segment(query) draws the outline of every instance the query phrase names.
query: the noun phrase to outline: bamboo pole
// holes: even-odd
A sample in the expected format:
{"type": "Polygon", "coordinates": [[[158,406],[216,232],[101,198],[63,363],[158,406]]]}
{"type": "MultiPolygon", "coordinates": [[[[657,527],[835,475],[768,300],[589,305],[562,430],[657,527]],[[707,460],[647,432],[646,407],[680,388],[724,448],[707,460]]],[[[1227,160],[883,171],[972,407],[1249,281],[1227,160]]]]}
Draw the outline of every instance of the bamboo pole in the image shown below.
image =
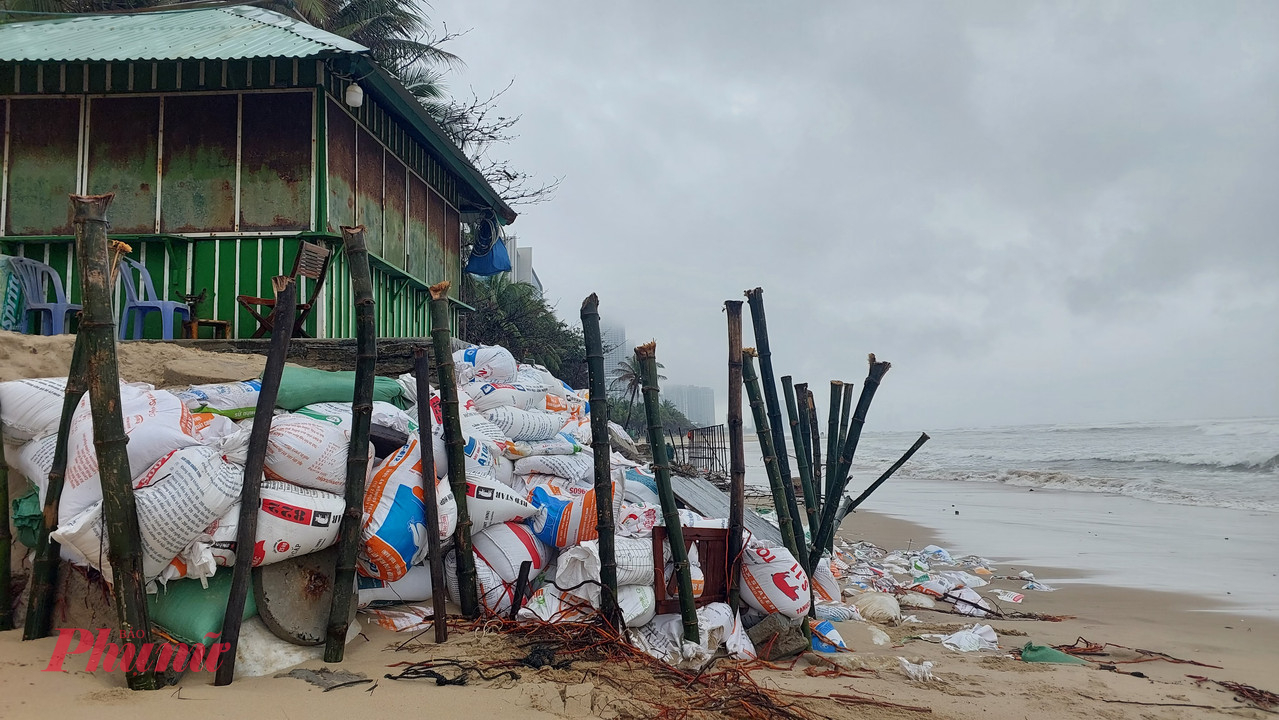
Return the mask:
{"type": "Polygon", "coordinates": [[[784,483],[783,489],[787,505],[786,510],[790,515],[796,534],[800,533],[802,523],[791,474],[777,388],[773,371],[766,319],[763,303],[763,290],[759,287],[745,292],[751,313],[764,397],[774,446],[777,454],[777,464],[784,483]]]}
{"type": "Polygon", "coordinates": [[[769,480],[780,531],[786,547],[799,562],[800,556],[796,528],[789,513],[783,487],[784,483],[778,467],[777,454],[772,441],[772,436],[754,364],[755,349],[747,348],[742,351],[743,373],[743,380],[755,424],[764,464],[769,480]]]}
{"type": "Polygon", "coordinates": [[[890,363],[877,361],[874,353],[868,356],[869,370],[856,407],[853,413],[845,442],[841,450],[833,501],[828,501],[823,509],[819,533],[814,537],[810,561],[815,564],[823,552],[831,548],[836,527],[834,523],[839,505],[838,498],[842,497],[847,484],[852,460],[856,451],[869,407],[882,378],[891,367],[890,363]]]}
{"type": "Polygon", "coordinates": [[[334,588],[328,623],[324,658],[326,662],[339,662],[343,660],[349,621],[355,601],[356,565],[368,469],[372,406],[377,357],[376,311],[368,250],[365,242],[363,226],[341,227],[355,305],[356,347],[351,435],[348,448],[345,487],[345,510],[341,521],[334,577],[334,588]]]}
{"type": "MultiPolygon", "coordinates": [[[[141,542],[122,414],[116,342],[116,327],[111,298],[113,288],[111,263],[107,239],[105,213],[115,195],[109,194],[94,196],[70,196],[74,212],[75,242],[81,282],[82,311],[79,332],[84,336],[88,391],[103,499],[102,509],[108,542],[108,559],[113,571],[113,591],[120,628],[121,642],[133,646],[136,658],[142,658],[144,645],[149,641],[151,631],[148,617],[142,563],[141,542]]],[[[134,690],[152,690],[158,687],[149,662],[141,662],[126,671],[127,685],[134,690]]]]}
{"type": "Polygon", "coordinates": [[[817,414],[814,395],[811,389],[806,388],[805,397],[802,403],[807,408],[809,440],[812,454],[811,470],[813,474],[814,490],[817,497],[819,512],[822,502],[823,493],[821,448],[819,420],[817,414]]]}
{"type": "Polygon", "coordinates": [[[47,478],[41,525],[33,559],[23,640],[32,640],[49,636],[56,597],[55,589],[60,557],[60,545],[49,536],[57,528],[61,493],[63,488],[68,451],[70,425],[77,407],[86,391],[85,344],[81,335],[76,335],[66,386],[52,465],[47,478]]]}
{"type": "Polygon", "coordinates": [[[434,633],[436,643],[446,643],[448,632],[446,618],[446,583],[444,573],[443,555],[439,531],[438,480],[436,469],[432,431],[433,414],[429,382],[429,358],[425,346],[414,349],[417,399],[419,442],[421,457],[420,463],[424,492],[429,565],[432,583],[432,600],[434,633]]]}
{"type": "Polygon", "coordinates": [[[459,602],[463,615],[469,619],[479,618],[480,613],[477,585],[477,577],[471,538],[471,522],[467,505],[467,492],[464,447],[465,442],[460,425],[460,409],[449,327],[448,281],[443,281],[431,287],[430,317],[443,421],[442,427],[446,445],[448,478],[457,504],[458,522],[454,535],[459,587],[459,602]]]}
{"type": "Polygon", "coordinates": [[[645,408],[650,446],[654,449],[652,463],[677,582],[685,640],[695,643],[699,641],[699,630],[689,562],[681,524],[671,483],[669,461],[665,453],[657,450],[663,443],[657,364],[655,352],[656,342],[652,342],[635,347],[635,357],[640,361],[642,378],[642,391],[645,408]]]}
{"type": "Polygon", "coordinates": [[[3,448],[0,446],[0,512],[3,516],[0,520],[0,631],[13,630],[13,614],[11,564],[11,551],[12,537],[10,526],[8,467],[4,457],[3,448]]]}
{"type": "Polygon", "coordinates": [[[609,403],[607,395],[607,380],[604,370],[604,355],[597,295],[593,293],[583,300],[580,311],[586,355],[590,398],[591,445],[593,450],[598,543],[601,565],[600,577],[602,587],[600,612],[613,627],[620,628],[624,624],[617,600],[617,573],[615,553],[615,520],[613,516],[613,492],[608,424],[609,420],[609,403]]]}
{"type": "Polygon", "coordinates": [[[811,436],[808,432],[807,403],[807,383],[795,383],[794,388],[800,425],[800,437],[801,447],[804,452],[810,468],[810,477],[817,478],[813,473],[811,436]]]}
{"type": "Polygon", "coordinates": [[[236,555],[220,641],[228,644],[215,673],[214,684],[220,686],[231,684],[234,678],[236,656],[244,609],[250,587],[261,495],[261,482],[272,417],[292,336],[296,311],[297,285],[291,277],[278,276],[271,279],[276,298],[273,312],[276,331],[272,333],[246,452],[245,468],[236,533],[236,555]]]}
{"type": "Polygon", "coordinates": [[[840,507],[837,513],[835,524],[836,528],[840,525],[847,514],[855,510],[877,489],[885,482],[913,456],[930,438],[926,433],[922,433],[916,442],[891,466],[862,493],[855,499],[850,500],[845,496],[841,498],[840,507]]]}
{"type": "MultiPolygon", "coordinates": [[[[788,375],[781,378],[792,438],[792,444],[796,451],[797,470],[800,476],[808,530],[810,537],[817,529],[817,508],[806,446],[801,428],[808,426],[806,420],[801,424],[796,397],[795,389],[792,384],[792,377],[788,375]]],[[[806,571],[811,573],[812,567],[805,567],[806,571]]]]}
{"type": "Polygon", "coordinates": [[[826,483],[822,503],[823,508],[832,501],[830,490],[839,446],[840,426],[839,408],[843,397],[843,382],[838,380],[831,380],[830,385],[830,400],[828,420],[826,471],[826,483]]]}
{"type": "Polygon", "coordinates": [[[827,491],[833,502],[838,503],[841,494],[835,490],[840,477],[840,465],[843,459],[842,453],[847,437],[849,427],[853,394],[855,387],[854,383],[844,383],[842,387],[843,391],[843,396],[841,400],[841,411],[837,441],[832,459],[834,463],[833,469],[827,479],[827,491]]]}
{"type": "Polygon", "coordinates": [[[724,303],[727,316],[728,340],[728,424],[730,455],[730,498],[728,547],[729,555],[729,594],[730,606],[735,614],[740,606],[739,582],[742,560],[745,501],[745,468],[742,406],[743,373],[742,350],[742,300],[729,300],[724,303]]]}

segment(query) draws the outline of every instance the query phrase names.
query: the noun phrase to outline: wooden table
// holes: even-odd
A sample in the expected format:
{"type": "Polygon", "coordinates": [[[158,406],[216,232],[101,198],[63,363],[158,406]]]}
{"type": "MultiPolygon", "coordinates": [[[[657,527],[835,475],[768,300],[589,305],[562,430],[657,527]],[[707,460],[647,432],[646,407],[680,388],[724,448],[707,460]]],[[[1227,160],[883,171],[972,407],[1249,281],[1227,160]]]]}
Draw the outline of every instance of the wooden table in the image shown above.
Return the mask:
{"type": "Polygon", "coordinates": [[[229,339],[230,322],[221,320],[195,318],[189,321],[184,321],[183,325],[185,336],[189,339],[198,339],[201,326],[211,327],[213,331],[213,339],[229,339]]]}

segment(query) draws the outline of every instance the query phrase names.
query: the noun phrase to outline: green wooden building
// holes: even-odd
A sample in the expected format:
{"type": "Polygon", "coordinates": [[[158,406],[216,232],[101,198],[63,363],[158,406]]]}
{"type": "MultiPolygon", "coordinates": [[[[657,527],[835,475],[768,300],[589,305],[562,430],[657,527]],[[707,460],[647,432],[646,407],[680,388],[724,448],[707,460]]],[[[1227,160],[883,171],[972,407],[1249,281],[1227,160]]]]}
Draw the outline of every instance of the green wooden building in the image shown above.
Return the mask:
{"type": "MultiPolygon", "coordinates": [[[[104,15],[89,15],[0,25],[0,123],[4,124],[3,181],[0,190],[0,251],[48,262],[61,276],[74,300],[78,295],[68,194],[116,193],[108,215],[111,236],[133,245],[132,257],[144,263],[164,300],[205,293],[198,317],[230,321],[233,337],[249,336],[257,324],[234,300],[240,294],[271,297],[270,278],[290,271],[300,240],[326,244],[334,253],[329,276],[306,330],[319,338],[353,337],[353,306],[339,227],[363,224],[371,253],[380,337],[410,337],[428,335],[428,285],[450,279],[456,294],[462,270],[461,223],[487,212],[510,224],[516,216],[407,90],[369,57],[364,47],[278,13],[247,6],[104,15]]],[[[150,315],[145,337],[160,337],[159,317],[150,315]]]]}

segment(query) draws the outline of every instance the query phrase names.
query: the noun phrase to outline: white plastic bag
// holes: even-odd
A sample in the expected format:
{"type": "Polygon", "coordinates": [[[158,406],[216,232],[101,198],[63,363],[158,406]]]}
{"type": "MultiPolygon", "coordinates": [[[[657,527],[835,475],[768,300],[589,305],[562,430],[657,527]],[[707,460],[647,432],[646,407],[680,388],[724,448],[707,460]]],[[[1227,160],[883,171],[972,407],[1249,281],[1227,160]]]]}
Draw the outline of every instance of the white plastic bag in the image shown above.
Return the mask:
{"type": "Polygon", "coordinates": [[[996,631],[988,625],[975,625],[972,627],[961,630],[942,639],[943,646],[961,652],[970,652],[982,650],[998,650],[996,631]]]}
{"type": "Polygon", "coordinates": [[[866,592],[856,597],[852,603],[864,619],[868,621],[887,624],[899,622],[901,617],[900,605],[896,597],[888,593],[874,592],[866,592]]]}

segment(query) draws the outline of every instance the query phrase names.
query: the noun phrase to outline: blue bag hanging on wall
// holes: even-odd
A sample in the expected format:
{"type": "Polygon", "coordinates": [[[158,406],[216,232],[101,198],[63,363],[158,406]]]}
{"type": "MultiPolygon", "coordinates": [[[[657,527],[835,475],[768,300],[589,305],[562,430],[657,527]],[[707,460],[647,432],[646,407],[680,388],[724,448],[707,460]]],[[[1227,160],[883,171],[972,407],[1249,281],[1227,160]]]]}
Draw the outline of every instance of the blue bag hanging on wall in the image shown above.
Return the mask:
{"type": "Polygon", "coordinates": [[[486,217],[479,222],[474,245],[464,271],[481,276],[491,276],[503,272],[508,272],[513,269],[506,245],[500,238],[497,223],[490,217],[486,217]]]}

